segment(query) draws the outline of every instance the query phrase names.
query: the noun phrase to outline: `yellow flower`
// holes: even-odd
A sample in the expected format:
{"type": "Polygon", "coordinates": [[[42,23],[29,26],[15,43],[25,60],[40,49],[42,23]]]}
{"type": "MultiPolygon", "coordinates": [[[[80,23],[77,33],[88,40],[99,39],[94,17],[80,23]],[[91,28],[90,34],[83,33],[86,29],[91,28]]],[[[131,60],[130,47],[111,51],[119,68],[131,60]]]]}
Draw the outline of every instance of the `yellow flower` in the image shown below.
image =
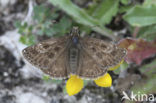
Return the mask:
{"type": "Polygon", "coordinates": [[[77,76],[75,75],[71,75],[66,84],[66,89],[69,96],[71,96],[76,94],[80,92],[83,87],[83,80],[77,76]]]}
{"type": "Polygon", "coordinates": [[[113,67],[111,67],[107,70],[112,71],[116,69],[120,67],[119,66],[125,61],[123,59],[120,63],[113,67]]]}
{"type": "Polygon", "coordinates": [[[93,81],[97,84],[96,85],[103,87],[110,87],[112,84],[112,80],[111,76],[107,73],[105,75],[93,81]]]}
{"type": "MultiPolygon", "coordinates": [[[[69,96],[70,96],[74,95],[78,93],[82,90],[83,86],[83,79],[80,78],[76,75],[71,75],[66,84],[66,90],[69,96]]],[[[112,84],[112,79],[110,75],[110,74],[107,73],[101,77],[100,77],[97,79],[93,81],[97,84],[96,85],[103,87],[110,87],[112,84]]],[[[109,68],[109,70],[113,70],[117,69],[120,65],[121,64],[123,63],[123,59],[119,64],[113,67],[109,68]]]]}

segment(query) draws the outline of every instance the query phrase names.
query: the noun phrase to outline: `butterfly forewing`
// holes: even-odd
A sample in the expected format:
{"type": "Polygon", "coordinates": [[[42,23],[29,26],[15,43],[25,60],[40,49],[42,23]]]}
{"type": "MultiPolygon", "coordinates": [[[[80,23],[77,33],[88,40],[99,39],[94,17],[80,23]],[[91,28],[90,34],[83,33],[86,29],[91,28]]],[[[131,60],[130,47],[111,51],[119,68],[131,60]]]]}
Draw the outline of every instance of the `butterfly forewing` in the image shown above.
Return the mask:
{"type": "Polygon", "coordinates": [[[69,72],[67,66],[66,60],[67,54],[66,48],[65,48],[67,44],[68,37],[63,37],[59,38],[54,38],[44,41],[32,46],[28,47],[23,50],[23,54],[24,56],[27,60],[28,61],[35,66],[39,68],[45,73],[51,76],[51,77],[58,78],[64,78],[68,76],[69,72]]]}

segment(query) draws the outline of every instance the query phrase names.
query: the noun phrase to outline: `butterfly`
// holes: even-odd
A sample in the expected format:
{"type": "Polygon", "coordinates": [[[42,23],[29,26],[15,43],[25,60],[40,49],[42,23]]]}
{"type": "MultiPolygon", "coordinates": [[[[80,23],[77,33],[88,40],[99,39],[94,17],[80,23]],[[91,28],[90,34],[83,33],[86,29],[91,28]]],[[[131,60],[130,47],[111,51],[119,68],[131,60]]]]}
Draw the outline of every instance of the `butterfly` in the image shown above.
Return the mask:
{"type": "Polygon", "coordinates": [[[37,67],[42,70],[42,71],[48,75],[53,78],[68,78],[70,74],[74,74],[82,78],[91,79],[95,79],[99,77],[104,75],[107,72],[108,68],[112,67],[118,64],[123,59],[126,54],[126,50],[122,48],[117,47],[115,44],[98,39],[89,37],[80,37],[78,28],[77,27],[73,27],[71,31],[70,35],[66,35],[61,37],[57,37],[49,39],[29,47],[25,48],[22,52],[25,59],[33,65],[37,67]]]}

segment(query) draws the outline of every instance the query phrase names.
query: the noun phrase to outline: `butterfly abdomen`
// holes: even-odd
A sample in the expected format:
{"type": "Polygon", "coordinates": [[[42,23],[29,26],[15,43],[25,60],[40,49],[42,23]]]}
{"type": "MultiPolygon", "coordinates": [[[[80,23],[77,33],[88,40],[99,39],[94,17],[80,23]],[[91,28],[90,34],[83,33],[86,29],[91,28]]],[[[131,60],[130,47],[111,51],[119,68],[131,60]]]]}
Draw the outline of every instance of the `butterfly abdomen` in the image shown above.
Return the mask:
{"type": "Polygon", "coordinates": [[[76,48],[70,48],[69,53],[69,64],[71,71],[71,73],[75,74],[76,71],[78,67],[78,60],[79,50],[76,48]]]}

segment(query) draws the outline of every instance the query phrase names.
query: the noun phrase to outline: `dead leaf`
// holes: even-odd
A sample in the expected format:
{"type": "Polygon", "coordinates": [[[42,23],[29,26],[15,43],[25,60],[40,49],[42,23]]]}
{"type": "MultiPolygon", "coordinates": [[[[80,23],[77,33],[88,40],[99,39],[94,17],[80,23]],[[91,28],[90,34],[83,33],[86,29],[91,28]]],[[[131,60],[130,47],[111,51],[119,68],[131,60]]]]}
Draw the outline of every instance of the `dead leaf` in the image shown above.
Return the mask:
{"type": "Polygon", "coordinates": [[[156,42],[149,42],[145,40],[141,39],[137,39],[127,38],[128,39],[124,39],[119,42],[119,46],[123,48],[126,48],[127,50],[127,57],[126,55],[125,59],[128,63],[132,63],[133,62],[139,65],[140,65],[143,60],[152,56],[155,54],[156,54],[156,42]]]}

